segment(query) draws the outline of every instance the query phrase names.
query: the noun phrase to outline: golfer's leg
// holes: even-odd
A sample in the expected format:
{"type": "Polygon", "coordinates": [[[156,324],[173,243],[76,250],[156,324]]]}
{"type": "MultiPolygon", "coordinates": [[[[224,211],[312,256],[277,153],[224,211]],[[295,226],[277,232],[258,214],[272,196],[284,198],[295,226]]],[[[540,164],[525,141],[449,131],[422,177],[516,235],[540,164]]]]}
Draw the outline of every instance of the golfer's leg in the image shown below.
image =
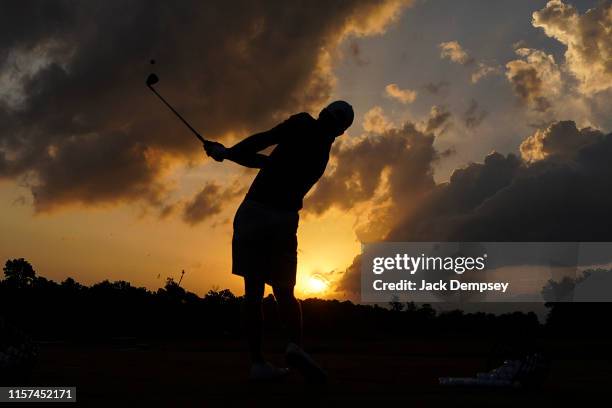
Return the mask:
{"type": "Polygon", "coordinates": [[[293,287],[273,287],[274,295],[277,301],[281,318],[288,329],[289,339],[290,343],[287,345],[286,354],[287,363],[302,373],[309,382],[324,383],[327,379],[327,375],[321,368],[302,348],[302,316],[301,305],[294,295],[293,291],[293,287]]]}
{"type": "Polygon", "coordinates": [[[255,363],[262,363],[265,361],[263,356],[262,349],[263,321],[262,301],[265,287],[265,283],[259,279],[249,278],[245,278],[245,297],[244,314],[246,334],[252,362],[255,363]]]}
{"type": "Polygon", "coordinates": [[[302,347],[302,316],[301,305],[294,295],[294,290],[293,286],[285,287],[273,286],[273,292],[278,305],[280,317],[288,332],[289,341],[301,347],[302,347]]]}

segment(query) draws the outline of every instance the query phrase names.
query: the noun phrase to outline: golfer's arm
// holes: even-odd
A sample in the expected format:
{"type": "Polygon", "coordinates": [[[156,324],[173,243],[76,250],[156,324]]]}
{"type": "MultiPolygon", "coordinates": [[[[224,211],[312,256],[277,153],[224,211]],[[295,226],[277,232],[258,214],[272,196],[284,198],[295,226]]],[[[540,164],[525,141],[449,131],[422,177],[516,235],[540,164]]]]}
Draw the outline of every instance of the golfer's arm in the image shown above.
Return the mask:
{"type": "Polygon", "coordinates": [[[271,146],[279,143],[280,135],[281,134],[280,127],[282,124],[270,130],[252,135],[246,138],[229,149],[230,161],[232,157],[244,157],[253,155],[271,146]]]}
{"type": "Polygon", "coordinates": [[[273,145],[278,144],[280,137],[283,124],[282,124],[268,131],[255,134],[250,136],[228,149],[226,155],[226,159],[233,161],[238,164],[252,168],[263,168],[269,157],[259,152],[273,145]]]}
{"type": "Polygon", "coordinates": [[[269,157],[263,154],[258,153],[254,153],[254,154],[239,156],[236,157],[231,155],[227,157],[227,159],[245,167],[252,168],[262,168],[268,161],[269,157]]]}

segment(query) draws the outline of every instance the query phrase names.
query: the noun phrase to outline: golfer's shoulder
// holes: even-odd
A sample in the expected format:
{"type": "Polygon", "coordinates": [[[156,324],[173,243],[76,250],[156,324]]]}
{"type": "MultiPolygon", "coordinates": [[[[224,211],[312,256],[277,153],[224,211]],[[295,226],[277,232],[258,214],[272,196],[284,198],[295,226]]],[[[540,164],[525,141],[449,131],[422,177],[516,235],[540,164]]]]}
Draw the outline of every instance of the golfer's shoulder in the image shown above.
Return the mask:
{"type": "Polygon", "coordinates": [[[275,134],[279,135],[280,139],[288,141],[293,141],[302,140],[306,135],[311,134],[314,130],[317,122],[309,113],[304,112],[293,115],[279,125],[277,126],[275,134]]]}
{"type": "Polygon", "coordinates": [[[303,112],[292,115],[288,120],[292,125],[301,126],[310,126],[317,122],[316,121],[309,113],[305,112],[303,112]]]}

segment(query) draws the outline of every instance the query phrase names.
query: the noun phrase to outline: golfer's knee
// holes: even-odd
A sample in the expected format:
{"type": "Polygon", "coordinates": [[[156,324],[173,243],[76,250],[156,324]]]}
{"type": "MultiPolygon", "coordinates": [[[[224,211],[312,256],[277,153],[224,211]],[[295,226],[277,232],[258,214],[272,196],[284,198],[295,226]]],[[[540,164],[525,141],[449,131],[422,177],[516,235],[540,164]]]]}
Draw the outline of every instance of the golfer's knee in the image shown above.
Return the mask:
{"type": "Polygon", "coordinates": [[[245,305],[250,308],[256,308],[261,307],[263,298],[264,290],[264,283],[257,280],[245,280],[245,305]]]}
{"type": "Polygon", "coordinates": [[[295,299],[293,287],[273,287],[274,296],[277,302],[282,304],[293,303],[297,299],[295,299]]]}

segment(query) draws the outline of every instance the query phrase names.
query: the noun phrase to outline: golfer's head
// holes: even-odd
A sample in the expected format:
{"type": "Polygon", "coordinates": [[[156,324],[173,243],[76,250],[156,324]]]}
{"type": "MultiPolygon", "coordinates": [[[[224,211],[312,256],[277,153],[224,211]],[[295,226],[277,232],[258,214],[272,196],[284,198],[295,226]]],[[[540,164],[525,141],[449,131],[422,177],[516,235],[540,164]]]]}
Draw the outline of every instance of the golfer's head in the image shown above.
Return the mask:
{"type": "Polygon", "coordinates": [[[320,112],[319,117],[319,121],[323,122],[328,129],[336,136],[343,134],[351,125],[354,119],[354,114],[352,106],[345,101],[340,100],[331,103],[320,112]]]}

